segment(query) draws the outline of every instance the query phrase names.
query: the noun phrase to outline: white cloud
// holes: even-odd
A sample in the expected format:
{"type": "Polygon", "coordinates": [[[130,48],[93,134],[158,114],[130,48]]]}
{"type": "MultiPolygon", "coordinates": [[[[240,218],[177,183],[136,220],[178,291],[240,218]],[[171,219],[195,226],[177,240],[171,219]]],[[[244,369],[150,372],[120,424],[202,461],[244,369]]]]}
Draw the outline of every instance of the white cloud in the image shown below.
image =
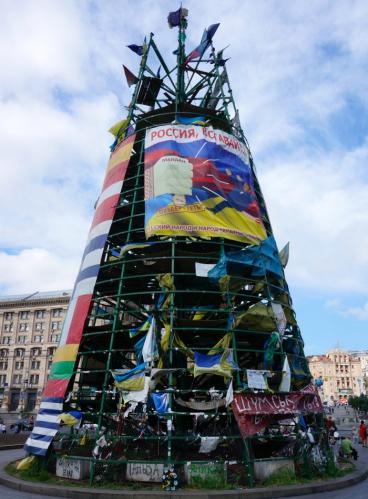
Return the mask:
{"type": "Polygon", "coordinates": [[[361,161],[368,162],[368,147],[363,147],[359,154],[340,151],[334,154],[306,158],[302,155],[289,159],[285,158],[283,162],[278,159],[260,178],[277,239],[282,243],[291,239],[290,258],[286,274],[298,284],[323,289],[335,289],[365,292],[368,275],[368,256],[365,250],[368,244],[368,186],[356,172],[361,169],[361,161]]]}
{"type": "Polygon", "coordinates": [[[63,258],[56,255],[41,248],[34,248],[25,250],[16,255],[9,255],[0,251],[0,274],[2,277],[2,294],[13,294],[26,293],[32,291],[43,291],[65,289],[73,288],[71,284],[75,280],[79,264],[78,258],[63,258]]]}
{"type": "Polygon", "coordinates": [[[330,308],[336,311],[340,315],[346,318],[352,317],[357,319],[361,321],[368,321],[368,301],[363,304],[364,305],[358,306],[347,306],[338,299],[334,299],[328,300],[325,304],[327,308],[330,308]]]}
{"type": "MultiPolygon", "coordinates": [[[[188,2],[190,13],[187,43],[188,51],[198,44],[204,27],[218,20],[222,23],[215,37],[217,49],[231,44],[226,53],[230,58],[228,69],[235,99],[256,163],[275,234],[280,246],[291,240],[291,256],[287,271],[288,278],[301,286],[366,292],[368,265],[366,250],[368,241],[367,176],[364,170],[368,157],[367,130],[359,132],[363,137],[358,145],[351,146],[336,132],[335,113],[343,113],[350,97],[368,108],[368,82],[365,69],[368,61],[368,38],[366,34],[367,3],[362,1],[332,3],[326,0],[294,3],[238,1],[188,2]]],[[[167,28],[166,14],[175,8],[171,1],[162,1],[157,5],[148,0],[136,2],[86,2],[36,0],[27,2],[13,1],[3,2],[0,31],[0,65],[5,69],[0,76],[0,140],[2,183],[0,201],[0,248],[9,248],[14,254],[2,254],[1,261],[20,269],[0,277],[6,293],[65,286],[72,287],[74,271],[79,260],[104,171],[110,139],[105,130],[125,113],[121,106],[128,103],[131,94],[122,79],[121,66],[123,62],[136,72],[140,59],[124,47],[129,43],[140,43],[144,35],[155,31],[155,41],[172,62],[177,33],[167,28]],[[25,267],[27,261],[40,271],[29,276],[25,267]],[[41,272],[40,253],[48,266],[41,272]]]]}

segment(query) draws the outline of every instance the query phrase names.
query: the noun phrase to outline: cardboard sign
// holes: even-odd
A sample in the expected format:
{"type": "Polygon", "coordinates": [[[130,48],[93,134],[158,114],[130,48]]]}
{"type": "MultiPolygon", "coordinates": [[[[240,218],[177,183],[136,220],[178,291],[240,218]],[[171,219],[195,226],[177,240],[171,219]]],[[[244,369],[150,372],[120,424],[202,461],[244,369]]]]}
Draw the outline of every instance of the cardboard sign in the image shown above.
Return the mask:
{"type": "Polygon", "coordinates": [[[255,389],[264,390],[268,389],[267,382],[265,376],[269,375],[271,371],[257,370],[252,370],[246,369],[247,375],[247,383],[249,388],[255,389]]]}

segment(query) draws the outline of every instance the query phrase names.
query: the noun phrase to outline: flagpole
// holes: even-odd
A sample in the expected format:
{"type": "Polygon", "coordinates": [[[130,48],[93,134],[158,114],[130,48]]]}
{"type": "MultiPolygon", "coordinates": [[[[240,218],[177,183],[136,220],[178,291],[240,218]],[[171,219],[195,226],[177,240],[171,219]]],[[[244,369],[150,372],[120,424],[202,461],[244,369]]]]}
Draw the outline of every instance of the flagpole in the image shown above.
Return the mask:
{"type": "Polygon", "coordinates": [[[184,68],[185,56],[185,43],[186,35],[185,31],[187,27],[187,21],[185,16],[181,15],[180,20],[178,35],[178,42],[177,65],[177,81],[176,104],[176,113],[177,111],[177,105],[183,103],[185,99],[185,91],[184,76],[185,72],[184,68]]]}

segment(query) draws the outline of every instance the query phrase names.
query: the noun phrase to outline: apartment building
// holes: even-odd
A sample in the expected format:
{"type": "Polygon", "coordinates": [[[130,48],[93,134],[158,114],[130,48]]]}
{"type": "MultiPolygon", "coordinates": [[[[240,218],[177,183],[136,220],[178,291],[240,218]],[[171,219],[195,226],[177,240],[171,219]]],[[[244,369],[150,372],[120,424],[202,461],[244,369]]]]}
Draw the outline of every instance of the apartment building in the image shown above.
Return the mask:
{"type": "Polygon", "coordinates": [[[0,297],[0,416],[5,422],[10,422],[26,414],[33,414],[37,412],[41,396],[51,365],[53,356],[59,341],[63,322],[71,295],[71,290],[66,291],[44,292],[36,292],[32,294],[0,297]]]}
{"type": "Polygon", "coordinates": [[[352,355],[348,352],[339,348],[336,348],[323,355],[314,355],[308,357],[309,366],[313,379],[322,378],[324,382],[320,390],[322,400],[326,401],[333,400],[337,402],[341,399],[345,399],[352,395],[359,395],[365,392],[365,387],[361,362],[360,357],[352,355]]]}

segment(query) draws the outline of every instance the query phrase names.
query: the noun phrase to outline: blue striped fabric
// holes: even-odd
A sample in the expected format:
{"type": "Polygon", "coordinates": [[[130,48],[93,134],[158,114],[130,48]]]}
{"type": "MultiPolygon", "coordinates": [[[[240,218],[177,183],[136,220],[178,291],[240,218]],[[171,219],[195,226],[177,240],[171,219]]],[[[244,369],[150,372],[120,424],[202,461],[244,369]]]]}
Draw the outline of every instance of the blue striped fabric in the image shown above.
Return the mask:
{"type": "Polygon", "coordinates": [[[85,279],[88,278],[92,277],[96,277],[98,273],[100,266],[101,265],[94,265],[89,267],[88,267],[80,271],[78,275],[76,280],[76,284],[85,279]]]}
{"type": "MultiPolygon", "coordinates": [[[[71,326],[74,318],[74,314],[80,313],[78,306],[81,296],[86,303],[86,295],[90,295],[91,301],[100,266],[103,251],[111,226],[114,213],[112,213],[110,219],[100,221],[101,213],[98,207],[103,207],[103,203],[108,204],[108,200],[111,200],[112,206],[116,206],[117,198],[121,191],[124,180],[126,169],[121,169],[119,178],[113,176],[111,181],[101,192],[83,254],[82,261],[64,322],[59,346],[65,345],[74,333],[71,326]]],[[[48,448],[60,425],[59,417],[63,410],[63,397],[43,397],[33,431],[25,444],[25,449],[28,453],[42,456],[46,455],[48,448]]],[[[130,148],[128,156],[129,158],[136,136],[131,136],[128,140],[126,147],[130,148]]],[[[83,308],[83,317],[78,317],[85,320],[88,313],[87,309],[90,303],[83,308]]],[[[74,339],[71,343],[78,341],[78,337],[73,335],[74,339]]],[[[120,149],[125,146],[122,144],[116,152],[120,154],[120,149]]],[[[46,385],[45,392],[47,393],[48,385],[46,385]]],[[[111,213],[111,208],[107,213],[111,213]]]]}
{"type": "Polygon", "coordinates": [[[107,234],[104,234],[97,236],[90,240],[87,245],[84,252],[82,259],[83,260],[86,255],[95,250],[103,248],[107,239],[107,234]]]}
{"type": "Polygon", "coordinates": [[[63,398],[49,397],[45,397],[42,401],[33,430],[24,447],[27,453],[43,456],[46,455],[49,445],[59,429],[60,422],[59,417],[63,409],[63,398]]]}

